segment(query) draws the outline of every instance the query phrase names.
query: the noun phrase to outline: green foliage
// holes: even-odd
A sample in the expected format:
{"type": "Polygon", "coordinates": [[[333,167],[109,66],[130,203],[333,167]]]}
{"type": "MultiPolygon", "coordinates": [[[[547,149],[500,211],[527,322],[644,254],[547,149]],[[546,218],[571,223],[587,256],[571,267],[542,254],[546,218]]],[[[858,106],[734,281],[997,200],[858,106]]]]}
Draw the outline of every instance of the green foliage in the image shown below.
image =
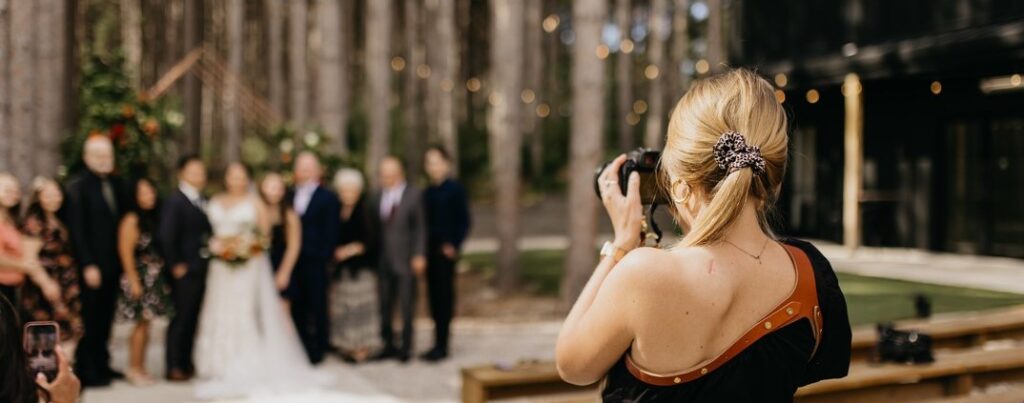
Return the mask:
{"type": "Polygon", "coordinates": [[[81,156],[85,141],[92,136],[104,136],[110,138],[114,144],[118,171],[122,174],[131,177],[149,176],[155,178],[164,177],[170,143],[166,137],[183,122],[183,115],[165,99],[151,101],[144,99],[139,92],[130,85],[123,56],[119,51],[104,56],[89,54],[83,64],[79,101],[80,108],[76,128],[63,144],[63,165],[61,171],[63,175],[73,174],[85,169],[81,156]]]}
{"type": "Polygon", "coordinates": [[[243,142],[242,160],[258,174],[269,172],[275,172],[282,173],[288,179],[292,170],[292,163],[298,154],[305,151],[311,152],[319,158],[328,177],[343,166],[362,167],[363,157],[361,153],[351,153],[347,156],[342,156],[330,151],[329,146],[332,139],[319,128],[301,129],[292,124],[283,124],[273,129],[269,135],[264,136],[249,134],[243,142]]]}

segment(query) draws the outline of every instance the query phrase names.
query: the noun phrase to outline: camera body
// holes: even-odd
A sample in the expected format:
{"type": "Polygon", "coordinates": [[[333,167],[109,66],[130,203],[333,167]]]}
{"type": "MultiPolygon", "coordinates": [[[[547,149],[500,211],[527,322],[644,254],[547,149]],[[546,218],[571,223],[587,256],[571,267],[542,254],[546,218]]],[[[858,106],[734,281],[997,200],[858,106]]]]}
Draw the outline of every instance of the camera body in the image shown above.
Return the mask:
{"type": "MultiPolygon", "coordinates": [[[[627,158],[620,168],[618,186],[623,195],[627,194],[629,177],[634,171],[640,175],[640,191],[641,203],[645,205],[662,204],[668,204],[668,196],[661,186],[661,174],[658,168],[662,151],[648,149],[640,147],[627,153],[627,158]]],[[[599,178],[604,169],[612,162],[608,161],[597,168],[595,172],[594,188],[598,197],[600,197],[600,187],[599,178]]]]}

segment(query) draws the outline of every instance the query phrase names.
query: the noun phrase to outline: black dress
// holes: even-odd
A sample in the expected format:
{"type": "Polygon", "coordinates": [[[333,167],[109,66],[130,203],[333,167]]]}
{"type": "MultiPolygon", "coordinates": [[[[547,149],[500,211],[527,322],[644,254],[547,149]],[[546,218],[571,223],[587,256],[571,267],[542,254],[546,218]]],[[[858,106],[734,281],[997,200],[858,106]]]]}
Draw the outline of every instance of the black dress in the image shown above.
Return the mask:
{"type": "Polygon", "coordinates": [[[844,297],[829,263],[811,244],[796,240],[783,240],[784,243],[794,246],[806,254],[812,268],[818,303],[821,307],[822,335],[816,350],[812,321],[805,318],[781,326],[758,339],[720,366],[691,380],[660,386],[642,381],[631,372],[625,354],[609,371],[602,394],[604,402],[791,402],[798,387],[824,379],[844,377],[849,368],[851,335],[844,297]]]}
{"type": "Polygon", "coordinates": [[[335,264],[334,279],[340,278],[343,274],[354,278],[360,270],[373,268],[372,262],[376,261],[374,257],[373,230],[369,216],[364,208],[365,202],[361,200],[356,203],[347,220],[339,216],[338,229],[338,246],[343,246],[355,242],[363,243],[364,253],[335,264]]]}
{"type": "MultiPolygon", "coordinates": [[[[276,273],[279,269],[280,265],[283,260],[287,246],[287,237],[285,229],[285,223],[287,219],[286,213],[282,211],[280,222],[272,226],[271,231],[270,246],[269,253],[273,272],[276,273]]],[[[286,289],[279,291],[279,295],[290,300],[293,296],[294,288],[290,282],[286,289]]]]}

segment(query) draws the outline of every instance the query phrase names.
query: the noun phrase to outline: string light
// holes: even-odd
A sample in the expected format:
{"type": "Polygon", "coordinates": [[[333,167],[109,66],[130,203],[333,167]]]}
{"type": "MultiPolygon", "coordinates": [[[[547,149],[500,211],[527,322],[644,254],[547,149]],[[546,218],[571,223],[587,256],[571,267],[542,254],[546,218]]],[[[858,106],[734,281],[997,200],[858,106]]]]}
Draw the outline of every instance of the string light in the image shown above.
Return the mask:
{"type": "Polygon", "coordinates": [[[933,81],[930,85],[930,90],[934,95],[938,95],[940,94],[942,90],[942,86],[940,82],[938,81],[933,81]]]}
{"type": "Polygon", "coordinates": [[[534,102],[535,98],[535,94],[533,90],[528,88],[521,91],[521,99],[525,104],[529,104],[534,102]]]}
{"type": "Polygon", "coordinates": [[[554,14],[551,14],[544,19],[542,25],[545,32],[550,33],[554,32],[557,28],[560,22],[560,20],[558,16],[554,14]]]}
{"type": "Polygon", "coordinates": [[[602,44],[597,47],[597,48],[595,52],[597,57],[602,60],[604,60],[609,56],[610,50],[606,45],[602,44]]]}
{"type": "Polygon", "coordinates": [[[623,53],[628,54],[632,53],[633,50],[635,45],[633,41],[627,38],[627,39],[622,40],[620,44],[620,49],[621,49],[623,53]]]}
{"type": "Polygon", "coordinates": [[[647,103],[643,100],[638,100],[633,103],[632,111],[637,114],[642,114],[646,112],[648,108],[648,107],[647,103]]]}
{"type": "Polygon", "coordinates": [[[779,73],[774,76],[774,80],[777,86],[780,87],[785,87],[788,83],[788,77],[783,73],[779,73]]]}
{"type": "Polygon", "coordinates": [[[1022,82],[1022,78],[1020,74],[1013,74],[1010,79],[1010,83],[1015,87],[1020,86],[1022,82]]]}
{"type": "Polygon", "coordinates": [[[779,89],[774,90],[775,97],[780,104],[785,102],[786,97],[785,92],[779,89]]]}
{"type": "Polygon", "coordinates": [[[708,72],[710,68],[709,62],[705,59],[701,59],[696,62],[695,66],[696,72],[700,74],[704,74],[708,72]]]}
{"type": "Polygon", "coordinates": [[[502,101],[501,97],[499,96],[497,92],[493,92],[488,96],[488,100],[489,104],[493,107],[496,107],[500,105],[502,101]]]}
{"type": "Polygon", "coordinates": [[[416,69],[416,73],[419,78],[424,79],[429,78],[431,74],[431,69],[429,65],[423,64],[419,64],[416,69]]]}
{"type": "Polygon", "coordinates": [[[550,109],[549,105],[545,103],[540,103],[536,108],[536,112],[537,116],[541,118],[545,118],[549,116],[550,114],[550,109]]]}
{"type": "Polygon", "coordinates": [[[814,104],[818,102],[820,98],[820,96],[819,92],[815,89],[811,89],[806,92],[806,99],[810,104],[814,104]]]}
{"type": "Polygon", "coordinates": [[[635,126],[640,122],[640,118],[637,114],[630,112],[627,116],[626,121],[627,119],[627,123],[631,126],[635,126]]]}
{"type": "Polygon", "coordinates": [[[392,58],[390,63],[391,67],[394,71],[399,71],[397,72],[403,71],[406,65],[405,59],[400,56],[397,56],[392,58]]]}
{"type": "Polygon", "coordinates": [[[474,93],[480,90],[481,86],[481,83],[479,79],[475,77],[471,77],[473,78],[468,79],[466,83],[466,87],[468,91],[474,93]]]}
{"type": "Polygon", "coordinates": [[[450,79],[445,78],[447,79],[443,79],[440,83],[440,88],[445,92],[450,92],[453,90],[454,86],[453,81],[450,79]]]}
{"type": "Polygon", "coordinates": [[[652,64],[647,66],[644,71],[644,74],[647,79],[652,80],[656,79],[659,75],[659,71],[658,67],[652,64]]]}

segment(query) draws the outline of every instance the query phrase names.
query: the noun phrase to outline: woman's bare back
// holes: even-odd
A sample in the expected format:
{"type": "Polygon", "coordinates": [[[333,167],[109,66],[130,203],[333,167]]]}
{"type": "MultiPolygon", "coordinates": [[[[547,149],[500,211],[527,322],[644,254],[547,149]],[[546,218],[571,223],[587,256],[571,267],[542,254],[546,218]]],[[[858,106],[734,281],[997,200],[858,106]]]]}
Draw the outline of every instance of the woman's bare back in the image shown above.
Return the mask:
{"type": "Polygon", "coordinates": [[[641,308],[637,314],[634,327],[635,337],[630,354],[634,362],[640,367],[654,374],[672,374],[685,372],[717,357],[791,294],[796,284],[795,269],[788,253],[778,242],[769,242],[759,264],[755,259],[725,245],[662,251],[651,249],[644,252],[644,257],[651,260],[649,267],[654,290],[637,290],[641,308]]]}

